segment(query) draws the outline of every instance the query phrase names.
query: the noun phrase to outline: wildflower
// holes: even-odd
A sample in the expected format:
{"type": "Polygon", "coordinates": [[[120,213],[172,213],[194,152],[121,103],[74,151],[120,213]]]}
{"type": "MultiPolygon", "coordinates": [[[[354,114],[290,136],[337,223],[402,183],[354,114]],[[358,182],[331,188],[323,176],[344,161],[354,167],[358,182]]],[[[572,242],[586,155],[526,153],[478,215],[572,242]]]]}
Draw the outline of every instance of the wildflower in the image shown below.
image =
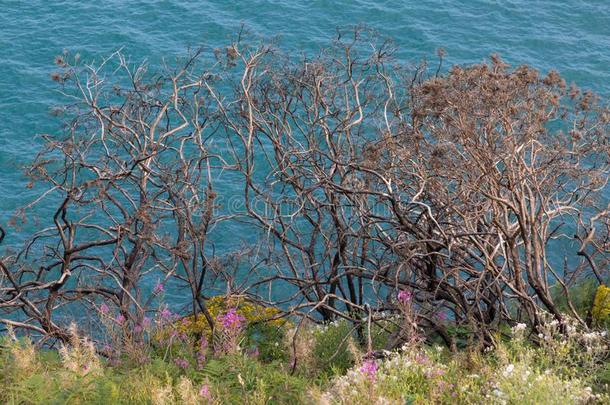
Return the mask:
{"type": "Polygon", "coordinates": [[[527,326],[525,323],[517,323],[512,329],[514,334],[515,333],[521,332],[525,330],[527,326]]]}
{"type": "Polygon", "coordinates": [[[204,353],[198,353],[197,356],[197,366],[198,370],[202,370],[203,369],[205,365],[206,357],[204,353]]]}
{"type": "Polygon", "coordinates": [[[142,322],[142,326],[146,329],[150,327],[151,323],[151,322],[150,318],[146,317],[144,317],[142,322]]]}
{"type": "Polygon", "coordinates": [[[153,290],[154,295],[155,294],[159,294],[163,292],[164,292],[164,284],[160,282],[156,284],[153,290]]]}
{"type": "Polygon", "coordinates": [[[217,318],[220,324],[221,335],[222,337],[218,342],[215,350],[218,352],[228,353],[233,352],[239,349],[239,338],[244,324],[245,318],[237,312],[236,308],[231,308],[225,313],[221,315],[217,318]]]}
{"type": "Polygon", "coordinates": [[[442,369],[435,369],[429,370],[429,369],[424,371],[425,375],[429,378],[434,378],[439,377],[445,374],[445,371],[442,369]]]}
{"type": "Polygon", "coordinates": [[[493,394],[497,397],[501,398],[504,394],[501,390],[497,389],[494,389],[493,392],[493,394]]]}
{"type": "Polygon", "coordinates": [[[168,308],[165,308],[161,311],[160,315],[162,319],[167,319],[171,318],[172,314],[172,313],[168,308]]]}
{"type": "Polygon", "coordinates": [[[109,311],[109,307],[104,303],[102,303],[99,308],[100,313],[105,314],[107,314],[109,311]]]}
{"type": "Polygon", "coordinates": [[[440,321],[445,321],[447,318],[447,316],[445,312],[440,312],[436,314],[437,319],[440,321]]]}
{"type": "Polygon", "coordinates": [[[408,291],[404,290],[402,290],[398,292],[397,297],[398,301],[403,304],[404,304],[408,303],[411,299],[412,297],[412,293],[408,291]]]}
{"type": "Polygon", "coordinates": [[[509,364],[506,368],[503,374],[504,377],[508,377],[512,373],[514,369],[514,365],[513,364],[509,364]]]}
{"type": "Polygon", "coordinates": [[[187,360],[183,358],[176,358],[174,361],[177,366],[183,369],[184,369],[188,368],[189,364],[187,360]]]}
{"type": "Polygon", "coordinates": [[[232,330],[240,329],[245,318],[239,314],[237,312],[235,308],[230,308],[225,314],[221,315],[218,319],[221,323],[224,329],[234,329],[232,330]]]}
{"type": "Polygon", "coordinates": [[[418,353],[415,357],[415,361],[419,364],[422,365],[428,363],[429,359],[429,357],[424,354],[422,354],[418,353]]]}
{"type": "Polygon", "coordinates": [[[115,319],[115,322],[119,324],[123,324],[124,323],[126,319],[124,315],[120,314],[118,314],[115,319]]]}
{"type": "Polygon", "coordinates": [[[203,384],[200,389],[199,392],[199,396],[203,398],[208,401],[211,401],[212,397],[209,386],[207,384],[203,384]]]}
{"type": "Polygon", "coordinates": [[[373,360],[366,360],[363,364],[360,369],[360,372],[371,381],[375,381],[376,376],[378,368],[377,363],[373,360]]]}

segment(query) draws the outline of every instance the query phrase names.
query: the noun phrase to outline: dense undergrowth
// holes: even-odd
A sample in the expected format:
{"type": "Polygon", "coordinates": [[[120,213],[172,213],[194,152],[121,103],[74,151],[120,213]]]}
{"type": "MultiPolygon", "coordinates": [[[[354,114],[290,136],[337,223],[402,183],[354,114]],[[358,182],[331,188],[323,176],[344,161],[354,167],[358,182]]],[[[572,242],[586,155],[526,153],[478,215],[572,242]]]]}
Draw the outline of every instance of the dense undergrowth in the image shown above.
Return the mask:
{"type": "Polygon", "coordinates": [[[477,403],[542,403],[546,404],[593,403],[609,403],[610,366],[606,330],[583,331],[569,321],[562,334],[558,322],[550,320],[535,332],[525,324],[507,325],[505,333],[497,335],[494,348],[469,347],[452,352],[428,339],[424,341],[416,336],[399,350],[389,352],[381,350],[392,332],[393,318],[388,319],[387,327],[374,327],[360,335],[345,321],[323,325],[305,324],[274,318],[279,313],[269,308],[261,308],[236,298],[219,297],[211,301],[211,311],[218,325],[213,334],[204,322],[190,318],[180,318],[165,310],[141,328],[147,338],[143,344],[131,343],[129,333],[120,333],[121,318],[106,312],[108,328],[106,357],[100,356],[93,343],[78,336],[74,327],[72,343],[56,350],[36,348],[28,340],[10,335],[3,339],[0,361],[0,402],[11,404],[89,403],[211,404],[230,403],[266,404],[311,403],[332,404],[477,403]]]}

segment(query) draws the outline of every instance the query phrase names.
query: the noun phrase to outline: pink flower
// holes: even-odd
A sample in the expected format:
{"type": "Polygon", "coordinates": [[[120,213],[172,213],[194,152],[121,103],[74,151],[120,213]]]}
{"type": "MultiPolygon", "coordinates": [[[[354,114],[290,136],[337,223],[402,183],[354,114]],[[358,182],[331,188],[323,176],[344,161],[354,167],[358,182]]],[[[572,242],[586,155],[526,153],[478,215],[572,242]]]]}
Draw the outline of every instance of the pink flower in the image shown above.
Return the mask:
{"type": "Polygon", "coordinates": [[[100,313],[105,314],[107,314],[109,311],[109,307],[104,303],[102,303],[99,308],[100,313]]]}
{"type": "Polygon", "coordinates": [[[197,350],[197,366],[200,371],[204,367],[206,359],[206,354],[208,346],[208,342],[205,336],[202,336],[199,341],[199,346],[197,350]]]}
{"type": "Polygon", "coordinates": [[[409,302],[412,298],[412,293],[408,291],[404,290],[402,290],[398,292],[397,297],[398,301],[403,304],[405,304],[409,302]]]}
{"type": "Polygon", "coordinates": [[[206,349],[207,351],[208,346],[208,342],[205,336],[202,336],[199,341],[199,350],[203,352],[205,352],[206,349]]]}
{"type": "Polygon", "coordinates": [[[429,362],[429,357],[424,354],[420,354],[418,353],[415,358],[415,361],[419,364],[423,365],[429,362]]]}
{"type": "Polygon", "coordinates": [[[172,316],[172,312],[167,308],[164,308],[161,312],[160,314],[161,318],[166,319],[170,318],[172,316]]]}
{"type": "Polygon", "coordinates": [[[376,376],[378,368],[377,363],[373,360],[369,359],[364,362],[359,371],[371,381],[375,381],[376,376]]]}
{"type": "Polygon", "coordinates": [[[220,323],[219,328],[222,338],[216,342],[214,350],[218,353],[232,353],[239,349],[239,338],[243,328],[245,319],[242,315],[238,314],[236,308],[232,308],[223,314],[217,317],[217,321],[220,323]]]}
{"type": "Polygon", "coordinates": [[[445,312],[440,312],[436,314],[437,319],[441,321],[445,321],[447,318],[447,316],[445,312]]]}
{"type": "Polygon", "coordinates": [[[123,324],[125,322],[126,318],[122,314],[118,314],[115,319],[115,321],[119,324],[123,324]]]}
{"type": "Polygon", "coordinates": [[[158,283],[157,283],[153,290],[154,295],[155,294],[158,294],[164,292],[164,284],[160,282],[158,283]]]}
{"type": "Polygon", "coordinates": [[[212,398],[210,390],[208,385],[207,384],[203,384],[200,389],[199,392],[199,394],[200,396],[208,401],[211,401],[212,398]]]}
{"type": "Polygon", "coordinates": [[[178,367],[184,369],[188,368],[189,364],[187,360],[182,358],[176,358],[174,361],[178,367]]]}
{"type": "Polygon", "coordinates": [[[206,360],[206,356],[204,352],[199,352],[197,355],[197,367],[200,371],[201,370],[204,368],[206,360]]]}
{"type": "Polygon", "coordinates": [[[244,317],[237,313],[236,308],[230,309],[224,314],[219,317],[218,318],[224,329],[239,330],[242,326],[242,324],[245,319],[244,317]]]}
{"type": "Polygon", "coordinates": [[[445,374],[445,371],[442,369],[434,369],[432,370],[427,370],[423,373],[429,378],[434,378],[439,377],[445,374]]]}
{"type": "Polygon", "coordinates": [[[144,317],[142,322],[142,326],[145,328],[146,328],[150,327],[151,323],[151,322],[150,318],[146,317],[144,317]]]}

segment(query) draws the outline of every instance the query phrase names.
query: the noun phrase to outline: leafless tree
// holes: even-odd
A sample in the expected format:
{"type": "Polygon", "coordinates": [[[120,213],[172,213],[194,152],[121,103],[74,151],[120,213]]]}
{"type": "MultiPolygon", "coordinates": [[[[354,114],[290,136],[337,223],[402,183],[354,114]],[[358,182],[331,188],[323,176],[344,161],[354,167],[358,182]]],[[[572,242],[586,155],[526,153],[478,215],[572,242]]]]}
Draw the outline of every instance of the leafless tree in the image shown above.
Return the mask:
{"type": "MultiPolygon", "coordinates": [[[[21,325],[38,331],[47,337],[66,338],[66,323],[58,320],[63,308],[77,302],[81,310],[98,308],[101,302],[114,306],[125,319],[124,327],[132,327],[142,322],[146,312],[154,308],[157,291],[150,291],[154,280],[162,284],[170,279],[184,286],[185,297],[190,296],[194,313],[202,313],[213,328],[213,320],[206,308],[204,290],[211,269],[207,236],[210,230],[221,218],[214,215],[216,195],[211,174],[212,166],[222,160],[208,148],[215,131],[207,111],[204,81],[209,79],[207,72],[195,73],[199,50],[190,55],[177,70],[154,76],[148,75],[145,64],[133,68],[119,51],[95,66],[68,62],[69,55],[62,55],[55,60],[60,70],[52,78],[60,83],[63,95],[73,101],[60,111],[67,121],[62,135],[44,135],[45,147],[28,170],[33,181],[44,185],[48,189],[27,208],[38,204],[59,202],[50,227],[37,232],[11,265],[1,267],[9,282],[2,290],[2,305],[6,312],[22,311],[26,319],[21,325]]],[[[8,315],[2,322],[15,324],[8,315]]]]}
{"type": "MultiPolygon", "coordinates": [[[[465,68],[455,67],[444,77],[422,65],[410,70],[393,62],[391,42],[370,42],[360,30],[351,38],[343,39],[317,57],[291,62],[268,51],[232,48],[243,73],[230,106],[217,98],[233,149],[235,165],[243,177],[247,215],[264,236],[269,258],[276,268],[271,277],[260,282],[283,280],[294,287],[290,300],[303,299],[295,308],[317,310],[323,318],[346,317],[361,325],[367,303],[375,313],[394,308],[391,292],[400,289],[412,290],[418,304],[419,324],[448,336],[434,315],[447,308],[454,322],[467,326],[480,337],[488,340],[501,323],[524,317],[537,325],[539,309],[550,311],[560,322],[563,316],[553,300],[552,286],[558,285],[569,298],[569,287],[583,275],[593,275],[601,283],[607,275],[607,236],[608,206],[604,200],[608,177],[608,111],[591,93],[569,88],[555,71],[543,76],[526,65],[513,69],[493,55],[491,62],[465,68]],[[550,250],[569,245],[570,267],[560,269],[549,257],[550,250]],[[595,233],[604,233],[600,241],[594,242],[595,233]]],[[[584,322],[570,305],[571,315],[584,322]]]]}

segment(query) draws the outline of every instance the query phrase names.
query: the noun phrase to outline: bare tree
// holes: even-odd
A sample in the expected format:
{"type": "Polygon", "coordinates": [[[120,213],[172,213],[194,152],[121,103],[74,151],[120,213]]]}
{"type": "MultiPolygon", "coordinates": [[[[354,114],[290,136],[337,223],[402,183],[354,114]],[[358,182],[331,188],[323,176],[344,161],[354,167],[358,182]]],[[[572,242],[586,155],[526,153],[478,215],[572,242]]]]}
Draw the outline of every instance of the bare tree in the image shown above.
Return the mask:
{"type": "MultiPolygon", "coordinates": [[[[595,231],[607,233],[608,211],[603,199],[608,177],[608,110],[590,93],[567,87],[555,71],[543,76],[525,65],[512,70],[495,56],[491,63],[453,69],[445,76],[430,72],[422,65],[410,71],[393,63],[391,42],[369,41],[360,30],[347,40],[342,40],[316,58],[291,62],[268,51],[232,48],[236,59],[241,61],[242,76],[231,104],[218,102],[232,143],[236,169],[242,172],[247,215],[266,237],[269,261],[277,263],[273,276],[260,282],[282,280],[294,286],[295,296],[304,300],[296,308],[313,308],[328,320],[340,315],[361,324],[364,304],[373,305],[376,312],[393,307],[390,291],[411,289],[418,303],[419,323],[448,336],[434,316],[445,308],[452,312],[451,319],[487,340],[500,323],[525,317],[538,325],[538,312],[542,307],[561,321],[563,316],[553,301],[551,287],[558,284],[569,297],[569,287],[582,275],[593,274],[601,284],[607,272],[591,258],[607,264],[607,240],[593,242],[595,231]],[[548,255],[562,238],[572,250],[569,268],[560,269],[548,255]],[[579,246],[570,243],[575,233],[579,246]]],[[[572,306],[572,315],[583,322],[572,306]]]]}
{"type": "Polygon", "coordinates": [[[45,146],[28,171],[34,181],[44,183],[48,189],[30,206],[59,199],[52,226],[37,232],[11,268],[1,267],[11,282],[2,290],[5,310],[21,310],[27,318],[27,324],[49,337],[65,338],[66,323],[59,320],[66,307],[75,304],[95,309],[102,302],[116,306],[126,320],[125,327],[141,323],[146,312],[155,308],[153,285],[171,280],[185,286],[185,302],[193,302],[193,313],[203,313],[213,328],[213,320],[206,308],[204,290],[211,271],[207,236],[214,224],[221,219],[214,215],[216,195],[211,174],[213,164],[220,161],[208,147],[214,132],[205,101],[207,72],[195,73],[199,50],[188,57],[177,70],[150,77],[144,65],[133,68],[119,51],[95,66],[68,63],[66,54],[56,59],[61,71],[52,77],[61,84],[63,94],[73,102],[62,109],[67,121],[63,135],[44,135],[45,146]],[[35,267],[26,264],[33,255],[35,267]]]}

